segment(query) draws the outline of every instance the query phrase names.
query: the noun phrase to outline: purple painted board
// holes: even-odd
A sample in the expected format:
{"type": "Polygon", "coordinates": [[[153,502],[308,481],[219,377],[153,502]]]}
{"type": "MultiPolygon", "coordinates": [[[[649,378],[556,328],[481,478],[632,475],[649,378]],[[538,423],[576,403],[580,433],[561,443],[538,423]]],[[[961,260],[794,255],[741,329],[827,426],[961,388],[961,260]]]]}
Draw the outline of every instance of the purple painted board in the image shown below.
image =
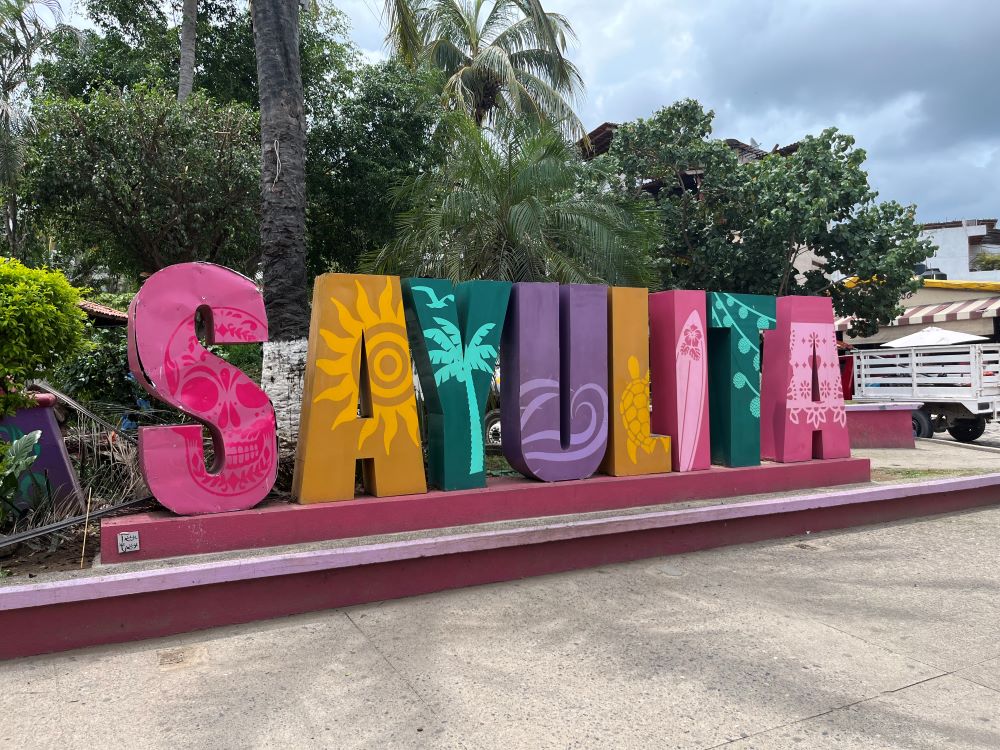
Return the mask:
{"type": "Polygon", "coordinates": [[[21,500],[33,506],[32,497],[37,488],[46,486],[51,490],[53,502],[73,501],[81,506],[83,497],[78,479],[73,469],[50,403],[32,408],[19,410],[14,416],[0,420],[0,442],[11,442],[35,430],[41,431],[41,437],[36,449],[36,460],[22,478],[21,500]]]}
{"type": "Polygon", "coordinates": [[[608,384],[607,287],[596,285],[566,285],[539,283],[520,283],[513,286],[501,347],[501,399],[503,404],[518,404],[518,408],[502,410],[503,450],[510,464],[525,475],[549,482],[587,478],[597,470],[606,452],[608,433],[608,384]]]}

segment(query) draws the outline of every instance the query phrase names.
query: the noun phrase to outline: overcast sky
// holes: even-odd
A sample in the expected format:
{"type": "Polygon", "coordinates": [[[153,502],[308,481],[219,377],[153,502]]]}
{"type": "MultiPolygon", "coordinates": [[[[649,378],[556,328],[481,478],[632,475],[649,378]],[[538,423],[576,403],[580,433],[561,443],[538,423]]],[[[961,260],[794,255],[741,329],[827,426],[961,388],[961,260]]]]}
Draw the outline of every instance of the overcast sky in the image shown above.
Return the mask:
{"type": "MultiPolygon", "coordinates": [[[[580,68],[588,88],[578,110],[588,130],[606,121],[620,122],[646,116],[679,98],[694,97],[716,112],[716,136],[756,140],[764,147],[783,145],[832,125],[854,135],[869,155],[867,166],[872,182],[884,198],[917,204],[920,221],[996,217],[1000,212],[1000,100],[994,87],[1000,67],[1000,0],[542,0],[545,9],[567,15],[580,38],[570,55],[580,68]]],[[[383,0],[334,0],[350,18],[355,42],[372,56],[381,55],[383,33],[378,16],[383,0]]]]}

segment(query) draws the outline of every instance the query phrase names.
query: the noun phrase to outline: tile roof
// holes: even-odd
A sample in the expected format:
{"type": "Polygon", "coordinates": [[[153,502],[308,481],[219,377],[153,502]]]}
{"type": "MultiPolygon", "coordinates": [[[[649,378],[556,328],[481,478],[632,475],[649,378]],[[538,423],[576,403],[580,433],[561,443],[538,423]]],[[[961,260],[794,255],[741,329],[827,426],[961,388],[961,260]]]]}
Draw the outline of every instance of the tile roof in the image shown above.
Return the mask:
{"type": "Polygon", "coordinates": [[[127,313],[115,309],[98,303],[86,300],[82,300],[78,305],[89,317],[101,322],[122,325],[126,325],[128,320],[127,313]]]}

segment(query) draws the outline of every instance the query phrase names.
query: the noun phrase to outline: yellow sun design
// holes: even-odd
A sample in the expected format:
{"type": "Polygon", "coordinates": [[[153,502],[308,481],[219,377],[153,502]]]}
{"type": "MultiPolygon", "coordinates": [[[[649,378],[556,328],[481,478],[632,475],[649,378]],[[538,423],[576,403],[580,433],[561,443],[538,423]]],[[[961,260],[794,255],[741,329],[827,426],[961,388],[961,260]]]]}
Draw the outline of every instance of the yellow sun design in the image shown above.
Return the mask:
{"type": "Polygon", "coordinates": [[[331,298],[338,311],[339,322],[346,335],[341,337],[326,328],[319,331],[327,346],[336,356],[331,359],[320,358],[316,360],[317,367],[329,376],[342,377],[340,383],[325,390],[315,397],[314,402],[326,400],[345,403],[332,424],[331,430],[357,418],[356,403],[360,385],[355,375],[361,371],[362,339],[364,340],[372,409],[371,419],[366,419],[359,436],[359,449],[382,426],[385,454],[389,455],[391,443],[399,431],[400,419],[404,424],[407,432],[415,444],[419,444],[419,429],[401,295],[394,293],[391,279],[387,279],[385,288],[379,298],[377,315],[372,308],[364,287],[357,279],[357,319],[348,308],[336,298],[331,298]]]}

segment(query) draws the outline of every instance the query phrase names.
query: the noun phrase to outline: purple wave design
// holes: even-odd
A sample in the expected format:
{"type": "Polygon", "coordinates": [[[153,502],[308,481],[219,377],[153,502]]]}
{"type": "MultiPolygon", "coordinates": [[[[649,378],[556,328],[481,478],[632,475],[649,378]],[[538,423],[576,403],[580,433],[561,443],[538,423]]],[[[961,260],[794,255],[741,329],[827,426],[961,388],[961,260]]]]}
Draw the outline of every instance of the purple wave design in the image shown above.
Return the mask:
{"type": "Polygon", "coordinates": [[[559,463],[565,463],[588,459],[598,453],[604,455],[608,431],[608,396],[604,387],[595,383],[587,383],[576,390],[571,402],[569,448],[563,448],[561,430],[551,428],[551,420],[540,429],[531,432],[531,423],[551,416],[551,412],[540,408],[545,404],[559,397],[559,385],[557,381],[545,379],[536,379],[523,384],[521,390],[521,418],[522,438],[521,443],[525,459],[559,463]]]}

